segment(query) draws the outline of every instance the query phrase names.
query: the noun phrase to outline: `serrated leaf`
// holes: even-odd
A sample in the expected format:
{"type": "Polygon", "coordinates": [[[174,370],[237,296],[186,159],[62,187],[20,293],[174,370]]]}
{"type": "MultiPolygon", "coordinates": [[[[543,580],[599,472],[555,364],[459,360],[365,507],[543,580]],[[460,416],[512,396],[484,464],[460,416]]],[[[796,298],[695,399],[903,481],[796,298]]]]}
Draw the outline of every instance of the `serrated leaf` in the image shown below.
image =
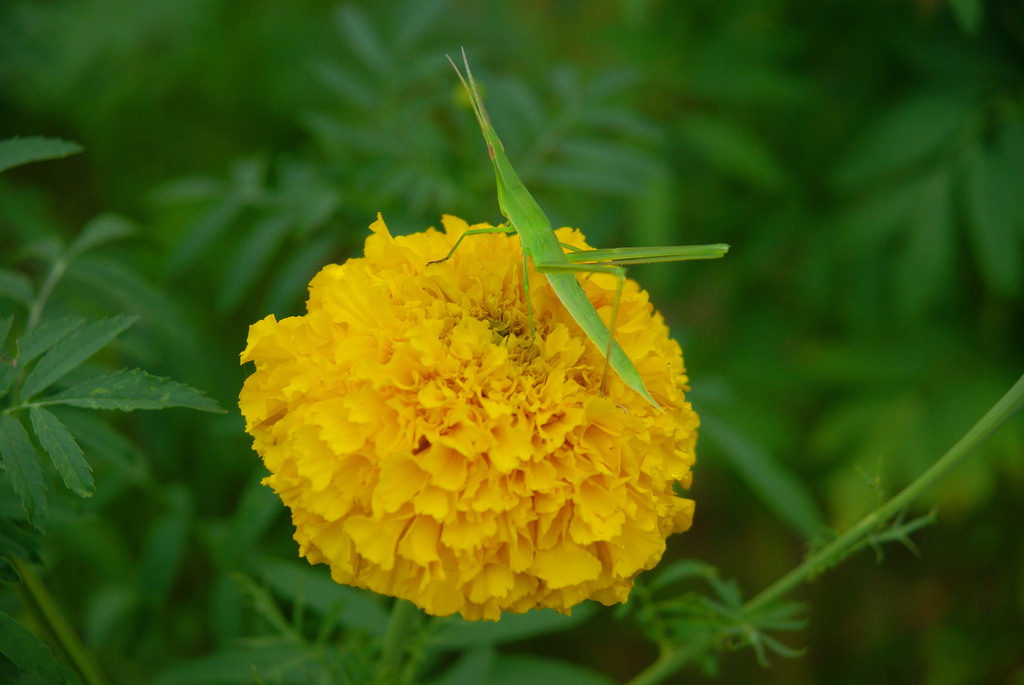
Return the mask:
{"type": "Polygon", "coordinates": [[[584,622],[594,615],[597,609],[592,602],[575,607],[571,616],[562,615],[551,609],[544,609],[523,614],[504,615],[500,621],[483,623],[474,621],[468,621],[456,616],[439,620],[439,625],[431,634],[431,644],[447,649],[460,649],[488,644],[498,644],[568,630],[584,622]]]}
{"type": "Polygon", "coordinates": [[[104,243],[130,237],[135,233],[135,226],[126,219],[114,214],[104,213],[89,221],[68,248],[67,257],[70,258],[104,243]]]}
{"type": "Polygon", "coordinates": [[[34,288],[31,279],[26,275],[18,271],[7,269],[0,269],[0,298],[7,299],[22,305],[26,307],[30,307],[34,298],[34,288]]]}
{"type": "Polygon", "coordinates": [[[32,162],[65,157],[82,151],[82,147],[74,143],[55,138],[33,136],[11,138],[0,141],[0,172],[24,164],[32,162]]]}
{"type": "Polygon", "coordinates": [[[25,335],[19,340],[17,361],[19,365],[23,367],[36,358],[47,351],[66,336],[86,323],[86,319],[79,317],[67,317],[62,319],[48,320],[43,322],[30,332],[25,335]]]}
{"type": "Polygon", "coordinates": [[[101,349],[136,320],[134,316],[117,315],[106,319],[84,325],[65,337],[46,353],[36,364],[26,379],[23,386],[20,399],[24,402],[48,387],[101,349]]]}
{"type": "Polygon", "coordinates": [[[55,657],[49,648],[35,635],[6,613],[0,611],[0,653],[2,653],[22,670],[34,673],[46,681],[60,685],[81,685],[81,681],[77,675],[55,657]]]}
{"type": "Polygon", "coordinates": [[[9,480],[14,491],[18,495],[31,523],[37,530],[45,531],[48,515],[46,496],[46,488],[35,450],[24,427],[21,422],[9,414],[1,414],[0,419],[0,457],[9,480]]]}
{"type": "Polygon", "coordinates": [[[40,444],[49,455],[67,487],[81,497],[90,497],[94,492],[94,485],[90,466],[84,457],[84,453],[67,427],[49,411],[41,407],[33,406],[30,410],[30,417],[33,430],[40,444]]]}
{"type": "Polygon", "coordinates": [[[206,396],[203,392],[172,380],[151,375],[139,369],[122,369],[86,381],[43,399],[38,404],[62,404],[93,409],[108,409],[125,411],[161,409],[171,407],[184,407],[213,412],[223,412],[216,401],[206,396]]]}
{"type": "Polygon", "coordinates": [[[70,407],[53,406],[54,414],[69,429],[93,460],[98,459],[113,467],[118,476],[134,482],[143,483],[148,479],[145,463],[136,447],[121,433],[110,426],[107,422],[96,416],[94,412],[70,407]]]}

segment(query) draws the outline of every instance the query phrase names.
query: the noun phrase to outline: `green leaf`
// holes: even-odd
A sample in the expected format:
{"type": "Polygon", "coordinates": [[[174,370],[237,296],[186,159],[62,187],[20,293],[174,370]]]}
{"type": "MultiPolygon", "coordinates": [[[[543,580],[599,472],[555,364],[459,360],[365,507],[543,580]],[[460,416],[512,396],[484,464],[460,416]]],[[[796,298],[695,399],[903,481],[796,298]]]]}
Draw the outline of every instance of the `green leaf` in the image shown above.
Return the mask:
{"type": "Polygon", "coordinates": [[[45,321],[19,340],[17,360],[20,366],[24,366],[51,348],[58,342],[86,323],[86,319],[79,317],[67,317],[65,318],[45,321]]]}
{"type": "Polygon", "coordinates": [[[0,362],[0,398],[4,397],[10,388],[18,374],[19,369],[15,366],[9,363],[0,362]]]}
{"type": "Polygon", "coordinates": [[[35,366],[22,387],[21,400],[26,401],[55,382],[105,346],[137,319],[133,316],[118,315],[85,325],[65,337],[44,355],[35,366]]]}
{"type": "Polygon", "coordinates": [[[496,650],[489,645],[465,651],[455,663],[437,678],[429,681],[429,685],[485,685],[489,682],[489,676],[492,671],[497,654],[496,650]]]}
{"type": "Polygon", "coordinates": [[[3,352],[14,318],[13,316],[9,316],[0,318],[0,361],[2,361],[3,356],[3,352]]]}
{"type": "Polygon", "coordinates": [[[238,196],[233,194],[225,197],[202,216],[186,234],[168,258],[168,269],[170,273],[177,273],[193,263],[205,251],[226,231],[241,213],[244,204],[238,196]]]}
{"type": "Polygon", "coordinates": [[[260,560],[257,566],[260,579],[276,594],[294,603],[301,603],[322,616],[328,616],[337,611],[338,623],[348,628],[361,630],[376,636],[384,636],[389,623],[389,614],[377,600],[377,596],[365,591],[335,583],[326,569],[298,561],[287,561],[268,557],[260,560]]]}
{"type": "Polygon", "coordinates": [[[345,100],[346,104],[365,111],[372,111],[379,99],[379,95],[371,88],[365,84],[354,74],[341,65],[331,62],[321,62],[315,66],[317,75],[322,83],[345,100]]]}
{"type": "Polygon", "coordinates": [[[48,682],[63,685],[81,685],[81,681],[77,675],[55,657],[49,648],[35,635],[6,613],[0,612],[0,651],[23,671],[30,671],[48,682]]]}
{"type": "Polygon", "coordinates": [[[119,261],[94,253],[80,256],[69,267],[65,275],[65,281],[74,280],[95,290],[98,296],[109,298],[113,310],[138,315],[147,327],[156,328],[175,345],[186,346],[190,344],[189,336],[194,334],[189,330],[192,325],[184,316],[180,307],[169,294],[144,278],[136,271],[119,261]]]}
{"type": "Polygon", "coordinates": [[[219,558],[226,560],[251,559],[255,551],[258,542],[267,529],[284,511],[280,498],[268,487],[262,484],[261,479],[252,479],[240,497],[225,531],[224,537],[218,546],[219,558]]]}
{"type": "Polygon", "coordinates": [[[704,411],[701,416],[703,434],[719,445],[723,455],[729,459],[735,472],[757,493],[764,503],[792,528],[807,540],[819,535],[825,526],[812,497],[803,484],[764,450],[704,411]]]}
{"type": "Polygon", "coordinates": [[[905,169],[939,153],[951,143],[956,133],[965,123],[974,106],[972,99],[959,92],[932,92],[919,94],[902,102],[887,113],[855,147],[854,151],[836,173],[835,182],[840,189],[850,191],[869,185],[892,173],[905,169]]]}
{"type": "Polygon", "coordinates": [[[108,213],[104,213],[90,220],[69,247],[67,253],[68,259],[79,254],[102,244],[132,236],[135,232],[135,228],[132,223],[120,216],[108,213]]]}
{"type": "Polygon", "coordinates": [[[495,661],[490,674],[486,681],[487,685],[519,685],[526,683],[533,685],[613,685],[614,681],[607,676],[583,667],[564,661],[549,658],[521,655],[499,656],[495,661]]]}
{"type": "Polygon", "coordinates": [[[309,241],[287,258],[278,270],[268,290],[262,311],[276,314],[280,316],[287,316],[297,304],[301,302],[302,295],[306,292],[306,287],[312,277],[327,261],[338,247],[334,235],[326,234],[309,241]]]}
{"type": "Polygon", "coordinates": [[[40,540],[39,536],[26,529],[17,521],[11,518],[3,517],[0,521],[0,557],[8,557],[19,558],[32,563],[41,563],[40,546],[40,540]]]}
{"type": "Polygon", "coordinates": [[[724,119],[690,114],[681,123],[681,132],[691,146],[704,155],[711,164],[749,184],[766,191],[778,191],[787,181],[787,174],[770,149],[751,133],[734,123],[724,119]]]}
{"type": "Polygon", "coordinates": [[[266,269],[277,249],[287,236],[293,225],[292,217],[287,214],[276,214],[261,219],[241,243],[228,262],[224,272],[224,284],[219,294],[217,304],[221,310],[230,310],[237,305],[256,282],[264,278],[266,269]]]}
{"type": "Polygon", "coordinates": [[[714,566],[698,560],[690,559],[681,559],[664,566],[659,565],[653,579],[647,583],[648,590],[653,593],[678,581],[694,578],[710,578],[718,575],[714,566]]]}
{"type": "Polygon", "coordinates": [[[278,642],[256,648],[238,648],[226,650],[208,657],[198,659],[170,668],[153,681],[153,685],[252,685],[256,683],[272,683],[276,685],[307,685],[312,682],[321,682],[314,677],[317,670],[312,662],[312,655],[300,645],[278,642]]]}
{"type": "Polygon", "coordinates": [[[146,535],[139,564],[139,586],[141,598],[156,606],[165,601],[179,575],[192,521],[192,504],[187,490],[182,487],[173,486],[164,490],[170,507],[155,520],[146,535]]]}
{"type": "Polygon", "coordinates": [[[39,442],[50,457],[67,487],[81,497],[91,497],[94,493],[94,485],[90,467],[74,437],[65,425],[49,411],[41,407],[32,406],[29,411],[33,430],[39,442]]]}
{"type": "Polygon", "coordinates": [[[107,645],[117,635],[119,630],[123,630],[132,625],[133,619],[138,617],[140,609],[138,592],[132,584],[117,581],[92,590],[85,608],[85,615],[82,620],[85,643],[89,645],[107,645]]]}
{"type": "MultiPolygon", "coordinates": [[[[206,605],[206,620],[215,644],[223,645],[237,641],[245,632],[247,614],[242,593],[232,575],[226,572],[220,572],[210,584],[210,589],[206,605]]],[[[216,554],[216,563],[218,568],[227,568],[220,561],[219,554],[216,554]]]]}
{"type": "Polygon", "coordinates": [[[1024,275],[1024,252],[1015,225],[1008,194],[1013,192],[991,156],[986,153],[979,143],[972,146],[965,156],[965,177],[962,188],[971,241],[980,272],[987,286],[994,291],[1010,298],[1019,292],[1024,275]]]}
{"type": "Polygon", "coordinates": [[[982,25],[983,19],[983,6],[981,0],[949,0],[949,4],[962,30],[966,33],[972,35],[976,35],[979,31],[982,25]]]}
{"type": "Polygon", "coordinates": [[[216,401],[206,396],[203,392],[172,380],[151,375],[139,369],[122,369],[86,381],[43,399],[38,404],[62,404],[93,409],[109,409],[125,411],[161,409],[171,407],[184,407],[213,412],[223,412],[216,401]]]}
{"type": "Polygon", "coordinates": [[[881,248],[905,227],[908,220],[919,206],[925,186],[925,180],[916,177],[903,183],[872,194],[853,207],[840,219],[839,226],[843,239],[843,248],[851,250],[854,255],[862,255],[881,248]]]}
{"type": "Polygon", "coordinates": [[[13,315],[0,319],[0,398],[2,398],[7,392],[17,375],[18,370],[14,363],[9,360],[4,353],[8,336],[14,319],[13,315]]]}
{"type": "Polygon", "coordinates": [[[35,450],[24,427],[21,422],[9,414],[1,414],[0,419],[0,457],[13,489],[19,496],[23,507],[27,513],[29,522],[38,530],[45,531],[48,515],[45,485],[35,450]]]}
{"type": "Polygon", "coordinates": [[[118,477],[141,484],[149,479],[147,468],[137,448],[121,433],[110,426],[107,422],[96,416],[94,412],[70,407],[53,406],[54,413],[72,433],[93,461],[97,459],[110,466],[118,477]]]}
{"type": "Polygon", "coordinates": [[[336,14],[337,26],[344,37],[348,46],[363,62],[366,66],[379,73],[389,72],[392,66],[392,62],[389,56],[389,51],[384,45],[376,29],[361,9],[353,4],[346,4],[339,7],[336,14]]]}
{"type": "Polygon", "coordinates": [[[909,226],[908,244],[900,266],[902,285],[899,289],[901,304],[908,315],[916,315],[945,292],[944,287],[953,280],[951,276],[954,267],[956,246],[950,176],[945,167],[940,167],[925,178],[919,200],[909,226]]]}
{"type": "Polygon", "coordinates": [[[80,152],[82,148],[74,143],[55,138],[33,136],[11,138],[0,141],[0,172],[24,164],[32,162],[65,157],[80,152]]]}
{"type": "Polygon", "coordinates": [[[34,288],[31,279],[26,275],[19,271],[8,269],[0,269],[0,298],[7,299],[22,305],[26,307],[30,307],[34,298],[34,288]]]}
{"type": "Polygon", "coordinates": [[[522,614],[505,615],[499,622],[468,621],[457,616],[436,619],[439,625],[431,635],[431,644],[447,649],[461,649],[488,644],[498,644],[567,630],[579,625],[592,617],[597,610],[596,605],[591,602],[575,607],[571,616],[562,615],[551,609],[544,609],[522,614]]]}

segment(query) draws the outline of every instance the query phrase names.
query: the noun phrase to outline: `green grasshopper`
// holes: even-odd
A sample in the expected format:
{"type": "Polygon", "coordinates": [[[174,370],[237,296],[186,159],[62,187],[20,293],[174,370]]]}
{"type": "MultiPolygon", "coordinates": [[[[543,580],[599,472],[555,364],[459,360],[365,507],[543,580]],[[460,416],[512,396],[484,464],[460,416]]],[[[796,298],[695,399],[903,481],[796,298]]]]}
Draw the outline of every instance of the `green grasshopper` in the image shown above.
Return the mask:
{"type": "Polygon", "coordinates": [[[449,259],[466,236],[493,233],[518,233],[523,254],[523,277],[531,339],[535,333],[528,278],[528,260],[535,270],[545,276],[559,299],[590,340],[603,352],[606,360],[601,387],[603,395],[609,363],[626,384],[659,410],[660,406],[647,390],[637,369],[613,336],[622,289],[626,279],[626,265],[631,264],[720,258],[728,251],[728,244],[684,246],[581,250],[558,240],[549,220],[515,172],[491,123],[463,50],[466,78],[452,59],[448,58],[465,88],[482,131],[496,173],[499,208],[507,221],[498,227],[468,230],[460,236],[448,254],[437,263],[449,259]],[[580,274],[606,273],[616,277],[618,284],[609,325],[605,325],[576,278],[580,274]]]}

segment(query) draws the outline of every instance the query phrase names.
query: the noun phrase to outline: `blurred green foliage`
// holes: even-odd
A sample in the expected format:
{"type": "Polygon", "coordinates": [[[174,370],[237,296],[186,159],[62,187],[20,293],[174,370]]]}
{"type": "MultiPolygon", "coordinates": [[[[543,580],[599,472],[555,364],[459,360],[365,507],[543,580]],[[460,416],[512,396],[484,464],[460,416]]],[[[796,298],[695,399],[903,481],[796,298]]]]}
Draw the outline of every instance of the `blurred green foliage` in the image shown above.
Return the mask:
{"type": "MultiPolygon", "coordinates": [[[[421,230],[451,212],[473,222],[498,220],[491,170],[466,102],[444,55],[465,46],[510,158],[555,225],[580,226],[594,246],[732,243],[725,261],[637,267],[634,271],[683,344],[693,386],[692,398],[704,422],[693,496],[699,502],[694,530],[671,540],[668,558],[695,557],[737,579],[748,595],[770,583],[800,560],[806,545],[848,525],[924,470],[1008,388],[1024,367],[1024,6],[1013,0],[471,2],[434,0],[265,3],[236,0],[8,0],[0,5],[0,137],[50,135],[81,143],[83,155],[20,167],[0,175],[0,318],[20,313],[26,283],[38,287],[55,253],[84,228],[134,225],[134,237],[76,257],[49,297],[52,315],[102,318],[125,312],[139,321],[118,340],[117,357],[207,391],[223,406],[233,406],[246,371],[236,366],[248,323],[270,314],[301,313],[306,282],[325,263],[355,256],[379,211],[397,233],[421,230]]],[[[62,414],[95,472],[95,496],[83,501],[51,489],[50,530],[38,558],[45,559],[45,581],[109,676],[116,682],[251,682],[254,657],[264,682],[361,682],[373,663],[360,649],[384,631],[386,602],[330,582],[325,568],[298,562],[280,501],[259,484],[262,468],[235,414],[190,416],[184,409],[95,419],[90,413],[62,414]],[[331,649],[344,630],[347,650],[331,649]]],[[[956,683],[1023,682],[1024,634],[1024,423],[1018,417],[919,506],[938,506],[937,525],[915,535],[919,559],[903,548],[890,548],[883,564],[861,554],[807,588],[809,629],[784,635],[764,671],[749,652],[721,660],[721,682],[956,683]],[[808,648],[802,659],[779,659],[788,648],[808,648]]],[[[543,626],[476,644],[457,640],[445,649],[468,649],[458,661],[432,664],[440,682],[473,682],[489,672],[536,673],[557,656],[579,664],[557,682],[625,681],[654,657],[640,627],[615,622],[609,610],[554,637],[543,626]]],[[[23,618],[11,592],[0,591],[0,611],[23,618]]],[[[734,589],[715,580],[726,609],[734,589]]]]}

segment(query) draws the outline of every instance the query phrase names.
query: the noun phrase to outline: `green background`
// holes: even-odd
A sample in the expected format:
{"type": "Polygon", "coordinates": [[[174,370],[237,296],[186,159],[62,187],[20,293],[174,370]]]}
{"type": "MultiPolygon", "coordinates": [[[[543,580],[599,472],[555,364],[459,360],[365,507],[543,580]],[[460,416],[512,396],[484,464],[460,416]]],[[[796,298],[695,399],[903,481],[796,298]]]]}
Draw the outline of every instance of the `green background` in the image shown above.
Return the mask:
{"type": "MultiPolygon", "coordinates": [[[[1011,1],[605,0],[545,2],[385,1],[349,4],[242,0],[8,0],[0,5],[0,135],[55,135],[84,145],[81,155],[23,167],[0,176],[0,265],[43,279],[47,239],[67,241],[98,215],[113,212],[136,225],[136,238],[84,256],[53,293],[51,309],[98,316],[127,310],[142,319],[118,344],[116,357],[203,389],[232,412],[212,417],[180,410],[109,417],[120,432],[82,441],[97,476],[97,495],[85,502],[54,496],[44,578],[114,682],[188,682],[186,662],[271,631],[232,578],[239,572],[271,588],[289,614],[296,589],[266,569],[296,553],[285,511],[258,483],[262,468],[233,408],[247,370],[237,365],[249,324],[266,315],[301,314],[306,282],[323,264],[356,256],[378,211],[395,234],[423,230],[448,212],[474,222],[500,219],[486,151],[445,55],[465,47],[511,161],[555,224],[580,227],[595,247],[726,242],[733,246],[725,260],[634,268],[685,350],[694,406],[704,420],[693,489],[698,511],[692,531],[671,539],[666,558],[700,558],[753,595],[800,561],[809,545],[854,522],[936,460],[1018,377],[1024,364],[1024,4],[1011,1]]],[[[800,590],[810,625],[781,639],[807,654],[760,668],[749,650],[724,655],[719,683],[1024,683],[1024,424],[1018,416],[907,516],[937,508],[935,524],[912,536],[917,549],[886,545],[882,562],[868,550],[800,590]]],[[[638,628],[604,609],[582,626],[554,637],[508,644],[504,651],[562,657],[625,681],[656,656],[638,628]]],[[[18,616],[17,598],[5,589],[0,608],[18,616]]],[[[696,670],[672,682],[703,682],[696,670]]]]}

